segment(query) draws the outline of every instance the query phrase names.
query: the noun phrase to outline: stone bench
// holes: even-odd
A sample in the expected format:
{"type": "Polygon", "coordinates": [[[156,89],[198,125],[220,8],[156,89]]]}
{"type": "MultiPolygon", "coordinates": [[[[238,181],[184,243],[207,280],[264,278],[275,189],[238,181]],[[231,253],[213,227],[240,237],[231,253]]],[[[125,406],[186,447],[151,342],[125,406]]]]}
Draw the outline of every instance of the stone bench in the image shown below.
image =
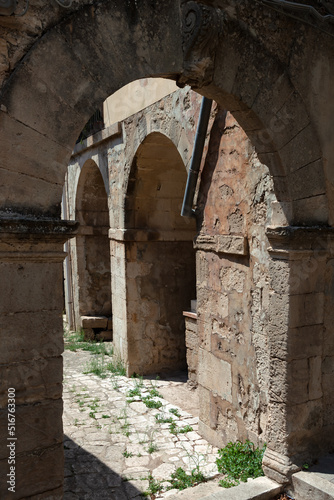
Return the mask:
{"type": "Polygon", "coordinates": [[[113,337],[112,332],[112,318],[103,316],[81,316],[81,323],[84,334],[84,340],[112,340],[113,337]]]}

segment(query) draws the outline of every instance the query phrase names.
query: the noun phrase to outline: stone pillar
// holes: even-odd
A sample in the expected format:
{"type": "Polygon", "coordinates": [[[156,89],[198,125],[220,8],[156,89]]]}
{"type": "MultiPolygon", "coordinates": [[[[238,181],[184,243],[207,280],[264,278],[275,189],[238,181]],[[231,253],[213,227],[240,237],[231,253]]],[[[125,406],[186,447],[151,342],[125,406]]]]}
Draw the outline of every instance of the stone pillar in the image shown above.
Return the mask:
{"type": "Polygon", "coordinates": [[[121,230],[110,229],[109,234],[111,241],[111,258],[113,322],[115,352],[119,354],[126,366],[128,375],[176,371],[186,368],[186,355],[183,311],[189,304],[195,293],[195,258],[191,232],[179,231],[162,231],[129,229],[121,230]]]}
{"type": "Polygon", "coordinates": [[[320,455],[333,448],[334,442],[334,317],[333,309],[334,303],[334,233],[333,228],[309,227],[268,228],[267,235],[271,245],[271,286],[268,325],[270,360],[269,418],[268,445],[264,458],[264,470],[266,475],[282,483],[287,482],[292,474],[306,462],[310,463],[320,455]]]}
{"type": "Polygon", "coordinates": [[[63,340],[62,310],[63,306],[63,284],[62,263],[65,256],[63,245],[67,238],[74,234],[77,224],[73,221],[38,220],[32,218],[9,218],[0,220],[0,259],[1,281],[0,324],[1,339],[0,364],[1,406],[0,415],[0,475],[2,479],[1,490],[2,498],[20,499],[25,498],[62,498],[63,472],[62,384],[63,374],[62,356],[63,340]],[[8,428],[8,391],[11,387],[15,396],[15,412],[11,413],[15,427],[8,428]],[[15,492],[9,492],[7,480],[10,466],[15,467],[15,492]]]}
{"type": "Polygon", "coordinates": [[[122,230],[109,230],[110,246],[111,287],[113,313],[112,317],[113,341],[115,355],[123,362],[126,367],[128,366],[128,349],[127,326],[127,288],[126,269],[125,246],[123,239],[123,234],[122,230]]]}

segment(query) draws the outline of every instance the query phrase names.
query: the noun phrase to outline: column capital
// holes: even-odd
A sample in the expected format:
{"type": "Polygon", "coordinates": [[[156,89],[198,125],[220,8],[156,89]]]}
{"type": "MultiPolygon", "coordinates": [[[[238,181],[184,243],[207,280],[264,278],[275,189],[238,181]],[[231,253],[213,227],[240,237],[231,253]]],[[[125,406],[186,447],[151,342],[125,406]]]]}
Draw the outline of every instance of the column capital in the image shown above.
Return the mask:
{"type": "Polygon", "coordinates": [[[266,235],[269,241],[270,245],[268,249],[269,253],[274,257],[283,258],[290,258],[291,254],[295,258],[302,258],[314,253],[325,253],[334,254],[334,228],[323,226],[282,226],[280,227],[268,227],[266,230],[266,235]]]}
{"type": "Polygon", "coordinates": [[[79,222],[48,218],[36,218],[29,216],[19,216],[6,214],[6,216],[0,216],[0,262],[17,261],[24,261],[39,262],[46,261],[61,262],[66,255],[62,247],[65,242],[76,234],[79,226],[79,222]]]}

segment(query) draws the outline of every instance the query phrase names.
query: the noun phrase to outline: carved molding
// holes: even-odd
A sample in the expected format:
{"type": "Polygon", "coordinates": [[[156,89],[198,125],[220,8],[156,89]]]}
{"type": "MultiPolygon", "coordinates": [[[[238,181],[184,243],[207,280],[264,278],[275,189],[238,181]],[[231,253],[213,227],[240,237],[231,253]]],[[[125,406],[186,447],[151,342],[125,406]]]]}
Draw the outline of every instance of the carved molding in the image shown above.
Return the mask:
{"type": "Polygon", "coordinates": [[[192,1],[184,4],[182,8],[183,37],[184,68],[178,82],[179,86],[189,85],[195,88],[200,88],[211,83],[213,77],[215,53],[219,40],[219,36],[222,30],[223,24],[223,14],[221,10],[212,8],[192,1]]]}
{"type": "Polygon", "coordinates": [[[225,254],[240,255],[245,256],[249,254],[248,243],[247,238],[242,236],[224,235],[213,235],[199,234],[196,238],[194,242],[194,248],[197,250],[208,251],[225,254]]]}
{"type": "Polygon", "coordinates": [[[286,484],[290,482],[292,474],[301,469],[293,463],[289,457],[282,454],[267,447],[263,459],[263,469],[266,476],[280,484],[286,484]]]}

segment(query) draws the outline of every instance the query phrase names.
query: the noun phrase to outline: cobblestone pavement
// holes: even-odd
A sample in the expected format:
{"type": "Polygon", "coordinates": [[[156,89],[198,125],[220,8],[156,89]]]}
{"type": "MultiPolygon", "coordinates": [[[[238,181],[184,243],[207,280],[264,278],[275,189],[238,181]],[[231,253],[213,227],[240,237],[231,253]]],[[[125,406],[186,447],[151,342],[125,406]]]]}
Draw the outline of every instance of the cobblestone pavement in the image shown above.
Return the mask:
{"type": "MultiPolygon", "coordinates": [[[[185,388],[186,384],[178,381],[129,379],[125,377],[111,374],[104,379],[92,374],[84,374],[85,367],[93,358],[92,354],[82,351],[64,351],[64,398],[65,500],[119,500],[144,498],[143,492],[149,491],[149,476],[158,481],[163,481],[164,487],[171,486],[167,480],[179,466],[188,472],[198,466],[206,477],[214,477],[218,473],[215,462],[217,449],[213,447],[198,434],[198,417],[191,414],[167,399],[171,400],[174,393],[179,404],[183,402],[193,409],[192,413],[196,414],[193,391],[185,388]],[[159,409],[146,407],[160,401],[162,405],[159,409]],[[164,394],[165,398],[155,397],[156,391],[164,394]],[[135,391],[129,398],[129,390],[135,391]],[[183,429],[189,432],[178,432],[183,429]],[[146,397],[146,405],[142,400],[146,397]]],[[[170,498],[177,490],[171,490],[151,498],[170,498]]]]}

